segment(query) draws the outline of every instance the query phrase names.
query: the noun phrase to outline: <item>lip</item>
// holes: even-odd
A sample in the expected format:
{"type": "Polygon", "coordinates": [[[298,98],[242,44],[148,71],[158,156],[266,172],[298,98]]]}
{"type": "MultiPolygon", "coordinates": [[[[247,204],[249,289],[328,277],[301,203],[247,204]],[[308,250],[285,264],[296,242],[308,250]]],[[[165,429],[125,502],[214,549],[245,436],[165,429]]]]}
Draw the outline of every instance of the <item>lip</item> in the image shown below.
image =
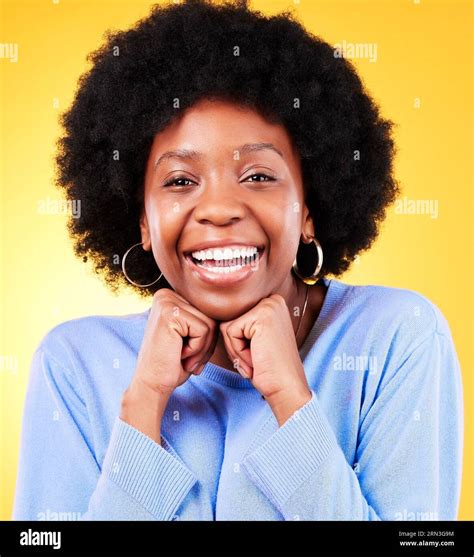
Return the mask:
{"type": "MultiPolygon", "coordinates": [[[[241,282],[248,278],[253,273],[257,272],[260,266],[265,250],[263,246],[258,252],[257,266],[255,269],[255,263],[244,266],[240,270],[225,274],[220,274],[205,270],[206,269],[195,264],[191,256],[191,252],[184,254],[184,258],[193,275],[207,283],[216,286],[225,286],[241,282]]],[[[201,244],[205,247],[210,247],[210,243],[205,244],[201,244]]],[[[222,243],[219,245],[232,245],[229,243],[222,243]]],[[[240,245],[256,245],[254,244],[243,244],[234,243],[240,245]]],[[[196,248],[191,251],[198,251],[196,248]]],[[[216,248],[220,246],[212,246],[216,248]]]]}

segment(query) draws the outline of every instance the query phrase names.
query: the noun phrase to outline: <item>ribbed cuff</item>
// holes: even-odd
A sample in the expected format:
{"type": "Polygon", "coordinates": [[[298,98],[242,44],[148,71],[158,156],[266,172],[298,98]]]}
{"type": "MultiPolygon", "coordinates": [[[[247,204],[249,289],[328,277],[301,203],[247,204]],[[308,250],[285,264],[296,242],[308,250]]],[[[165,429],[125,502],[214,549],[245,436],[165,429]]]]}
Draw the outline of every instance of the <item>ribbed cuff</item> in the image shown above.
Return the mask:
{"type": "Polygon", "coordinates": [[[158,520],[171,520],[179,506],[191,488],[197,480],[193,473],[178,459],[137,429],[117,417],[115,421],[106,455],[104,459],[102,473],[135,499],[158,520]]]}
{"type": "Polygon", "coordinates": [[[313,390],[312,398],[302,407],[298,410],[264,443],[257,449],[245,458],[242,464],[252,480],[278,508],[282,508],[285,503],[304,482],[316,472],[323,461],[338,445],[337,440],[313,390]]]}

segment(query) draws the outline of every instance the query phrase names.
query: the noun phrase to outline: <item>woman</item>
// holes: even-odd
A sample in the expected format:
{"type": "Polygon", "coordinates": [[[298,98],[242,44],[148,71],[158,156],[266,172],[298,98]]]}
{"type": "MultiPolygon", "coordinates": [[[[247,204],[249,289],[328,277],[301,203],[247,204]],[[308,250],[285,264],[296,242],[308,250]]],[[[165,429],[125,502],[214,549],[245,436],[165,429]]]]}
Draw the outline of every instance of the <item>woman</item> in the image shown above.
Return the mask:
{"type": "Polygon", "coordinates": [[[62,323],[47,333],[34,355],[26,401],[14,515],[15,519],[173,520],[379,520],[456,519],[459,500],[462,452],[462,396],[460,371],[448,324],[435,304],[413,291],[377,286],[352,286],[326,276],[342,274],[359,252],[369,247],[398,188],[392,174],[393,146],[390,121],[384,120],[349,62],[336,56],[328,44],[309,34],[287,13],[268,18],[241,3],[216,7],[204,1],[159,7],[131,30],[110,35],[106,44],[91,56],[93,67],[83,79],[71,109],[62,117],[66,133],[60,142],[58,184],[70,199],[80,199],[82,213],[69,223],[76,254],[93,263],[114,290],[126,281],[153,302],[147,312],[119,317],[91,316],[62,323]]]}

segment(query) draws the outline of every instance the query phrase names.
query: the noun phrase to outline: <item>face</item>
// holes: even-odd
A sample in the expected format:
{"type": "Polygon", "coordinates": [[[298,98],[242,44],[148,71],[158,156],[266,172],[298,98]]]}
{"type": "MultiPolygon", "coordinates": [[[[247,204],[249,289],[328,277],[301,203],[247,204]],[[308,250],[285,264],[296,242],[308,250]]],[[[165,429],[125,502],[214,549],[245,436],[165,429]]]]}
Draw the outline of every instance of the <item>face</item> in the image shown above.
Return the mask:
{"type": "Polygon", "coordinates": [[[278,292],[287,300],[295,289],[296,280],[291,270],[302,234],[314,235],[313,224],[305,205],[300,160],[284,127],[267,121],[254,110],[225,101],[205,99],[192,106],[155,137],[147,164],[144,188],[144,205],[140,223],[144,250],[152,250],[158,267],[174,290],[210,318],[221,321],[235,319],[256,305],[262,299],[278,292]]]}

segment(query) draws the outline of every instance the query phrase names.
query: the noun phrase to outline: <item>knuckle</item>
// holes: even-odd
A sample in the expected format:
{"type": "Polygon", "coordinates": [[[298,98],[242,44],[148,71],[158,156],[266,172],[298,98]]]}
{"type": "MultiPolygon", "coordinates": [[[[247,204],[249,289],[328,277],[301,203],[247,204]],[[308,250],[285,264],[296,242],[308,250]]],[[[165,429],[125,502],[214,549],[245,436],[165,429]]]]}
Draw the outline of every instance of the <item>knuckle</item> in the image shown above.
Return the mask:
{"type": "Polygon", "coordinates": [[[160,288],[154,293],[153,297],[155,300],[159,300],[166,299],[167,295],[168,297],[169,295],[170,290],[166,288],[160,288]]]}
{"type": "Polygon", "coordinates": [[[266,304],[262,306],[260,316],[261,318],[266,320],[270,319],[273,316],[274,312],[274,308],[270,305],[266,304]]]}
{"type": "Polygon", "coordinates": [[[279,294],[272,294],[274,295],[270,296],[270,300],[274,303],[279,304],[286,304],[285,299],[279,294]]]}
{"type": "Polygon", "coordinates": [[[176,311],[177,306],[173,303],[169,301],[167,301],[162,304],[161,308],[161,312],[160,312],[163,317],[168,319],[176,317],[179,315],[179,311],[176,311]]]}
{"type": "Polygon", "coordinates": [[[173,318],[169,318],[167,315],[165,318],[165,323],[164,323],[167,330],[171,332],[172,331],[174,331],[176,327],[176,323],[173,318]]]}

